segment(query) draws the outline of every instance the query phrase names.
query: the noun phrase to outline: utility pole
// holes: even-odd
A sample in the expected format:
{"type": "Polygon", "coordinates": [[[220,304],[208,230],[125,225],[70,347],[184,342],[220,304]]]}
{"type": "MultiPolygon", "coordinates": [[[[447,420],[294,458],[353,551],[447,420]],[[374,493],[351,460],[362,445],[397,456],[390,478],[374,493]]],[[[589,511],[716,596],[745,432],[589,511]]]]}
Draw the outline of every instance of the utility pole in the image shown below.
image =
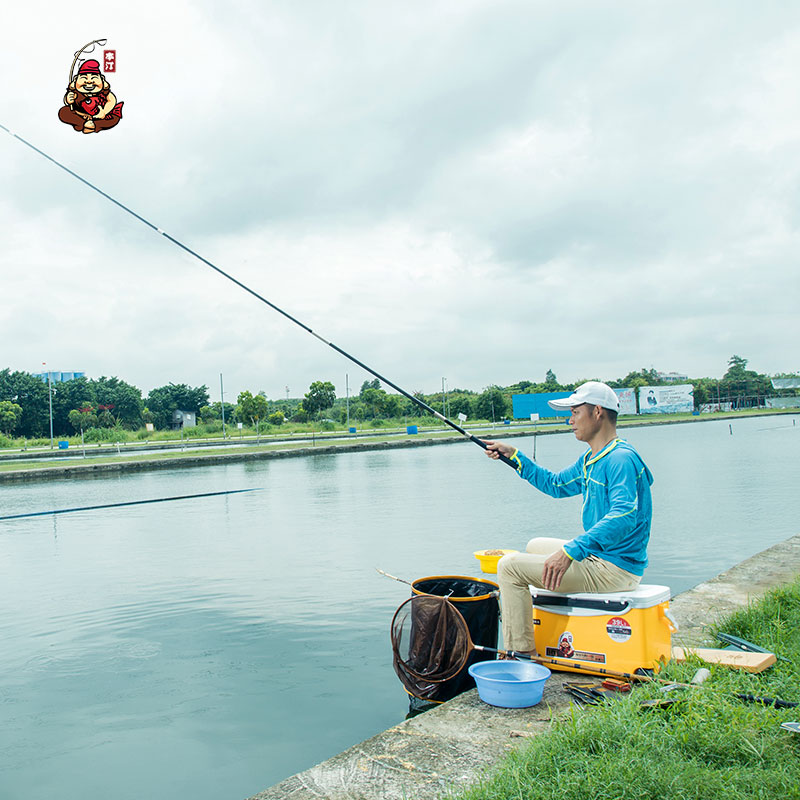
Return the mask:
{"type": "Polygon", "coordinates": [[[225,416],[224,411],[224,400],[223,379],[223,375],[224,374],[220,373],[220,383],[221,405],[222,420],[223,432],[223,439],[226,439],[225,416]]]}
{"type": "Polygon", "coordinates": [[[347,422],[348,432],[350,426],[349,403],[349,376],[346,372],[346,404],[347,418],[347,422]]]}
{"type": "MultiPolygon", "coordinates": [[[[49,402],[49,416],[50,438],[50,447],[52,451],[54,445],[53,426],[52,396],[52,389],[51,372],[47,368],[49,402]]],[[[41,362],[43,366],[47,367],[46,362],[41,362]]]]}

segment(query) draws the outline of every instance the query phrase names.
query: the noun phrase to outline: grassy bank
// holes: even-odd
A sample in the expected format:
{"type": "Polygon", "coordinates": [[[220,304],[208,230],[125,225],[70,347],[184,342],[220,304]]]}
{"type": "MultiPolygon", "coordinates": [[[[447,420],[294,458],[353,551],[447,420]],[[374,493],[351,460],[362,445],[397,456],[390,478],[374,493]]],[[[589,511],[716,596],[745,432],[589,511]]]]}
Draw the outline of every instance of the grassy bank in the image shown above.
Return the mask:
{"type": "MultiPolygon", "coordinates": [[[[463,441],[461,435],[440,423],[433,427],[430,419],[389,420],[386,424],[374,424],[368,428],[357,427],[357,434],[350,435],[345,429],[330,427],[323,430],[310,424],[289,426],[256,436],[255,430],[245,429],[223,439],[215,432],[209,433],[199,426],[182,440],[176,432],[156,432],[152,438],[133,437],[115,442],[96,443],[82,448],[80,440],[70,442],[68,451],[49,451],[49,440],[27,441],[27,450],[19,453],[10,447],[0,448],[0,473],[32,472],[57,469],[68,471],[99,464],[169,461],[195,463],[200,459],[225,455],[226,459],[248,458],[255,454],[278,450],[301,450],[311,453],[323,446],[350,447],[356,442],[376,444],[387,442],[402,444],[403,440],[443,439],[463,441]],[[128,451],[147,444],[172,446],[172,450],[133,453],[128,451]],[[406,434],[405,422],[418,426],[418,435],[406,434]],[[240,449],[231,449],[230,444],[247,445],[240,449]],[[203,448],[192,448],[190,444],[203,444],[203,448]],[[25,461],[32,453],[36,460],[25,461]]],[[[551,421],[535,423],[519,419],[510,425],[479,421],[469,422],[469,431],[485,439],[569,432],[568,422],[551,421]]],[[[798,412],[778,410],[747,410],[699,416],[687,414],[641,416],[620,418],[618,426],[622,432],[626,428],[718,420],[734,420],[740,417],[774,415],[798,412]]]]}
{"type": "MultiPolygon", "coordinates": [[[[631,694],[607,707],[572,708],[567,718],[554,722],[551,731],[510,755],[494,774],[465,793],[447,796],[463,800],[631,800],[659,798],[744,800],[800,797],[800,735],[780,729],[780,722],[800,719],[800,708],[782,710],[741,701],[732,695],[738,693],[800,701],[800,579],[795,584],[769,593],[762,601],[731,616],[719,629],[769,648],[787,658],[759,675],[711,666],[712,677],[702,686],[665,695],[654,684],[637,686],[631,694]],[[643,710],[640,704],[645,698],[679,696],[682,702],[663,710],[643,710]]],[[[702,661],[666,666],[662,676],[687,683],[702,661]]]]}
{"type": "MultiPolygon", "coordinates": [[[[410,425],[416,425],[421,432],[441,428],[442,424],[430,416],[351,421],[350,426],[326,420],[303,423],[288,422],[281,425],[262,424],[258,430],[250,425],[239,430],[235,423],[227,425],[224,438],[229,441],[281,438],[317,434],[347,434],[350,427],[355,427],[358,433],[401,430],[410,425]]],[[[223,430],[221,422],[217,421],[206,425],[202,424],[181,431],[169,430],[148,431],[144,429],[132,431],[119,427],[103,429],[92,429],[92,434],[84,437],[86,447],[123,445],[188,441],[223,441],[223,430]]],[[[744,409],[739,411],[705,414],[698,416],[688,413],[664,415],[643,415],[620,417],[619,428],[657,424],[703,421],[718,419],[732,419],[750,416],[769,416],[800,413],[800,409],[744,409]]],[[[50,438],[27,439],[0,434],[0,452],[16,450],[50,448],[50,438]]],[[[469,429],[492,429],[499,432],[510,428],[499,421],[470,419],[465,425],[469,429]]],[[[553,419],[539,423],[539,432],[569,429],[566,419],[559,423],[553,419]]],[[[55,441],[69,441],[69,450],[82,447],[82,437],[78,434],[69,436],[55,435],[55,441]]],[[[533,427],[528,420],[514,420],[510,430],[516,430],[520,426],[533,427]]]]}

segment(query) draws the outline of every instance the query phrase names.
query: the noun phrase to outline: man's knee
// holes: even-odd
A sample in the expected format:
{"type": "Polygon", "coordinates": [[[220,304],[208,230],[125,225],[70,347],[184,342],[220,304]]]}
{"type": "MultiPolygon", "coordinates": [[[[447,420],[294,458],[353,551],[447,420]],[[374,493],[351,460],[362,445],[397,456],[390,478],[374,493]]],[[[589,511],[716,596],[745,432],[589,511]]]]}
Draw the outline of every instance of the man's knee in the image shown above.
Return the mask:
{"type": "Polygon", "coordinates": [[[549,555],[558,551],[568,540],[550,537],[537,537],[530,540],[526,546],[526,552],[532,554],[545,555],[549,555]]]}
{"type": "Polygon", "coordinates": [[[515,554],[504,554],[499,560],[497,564],[497,573],[499,582],[508,578],[508,573],[511,563],[511,557],[515,554]]]}
{"type": "Polygon", "coordinates": [[[498,563],[498,580],[502,590],[502,585],[521,587],[540,581],[543,562],[543,558],[532,558],[530,553],[511,553],[503,556],[498,563]]]}

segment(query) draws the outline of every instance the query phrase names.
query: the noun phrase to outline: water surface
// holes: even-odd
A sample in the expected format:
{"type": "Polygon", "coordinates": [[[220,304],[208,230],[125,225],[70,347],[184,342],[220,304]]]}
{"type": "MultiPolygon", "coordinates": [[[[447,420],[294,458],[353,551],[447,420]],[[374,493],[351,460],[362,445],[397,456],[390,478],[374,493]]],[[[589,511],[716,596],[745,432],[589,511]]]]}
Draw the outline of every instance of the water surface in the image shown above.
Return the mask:
{"type": "MultiPolygon", "coordinates": [[[[406,697],[392,670],[387,626],[409,588],[376,574],[375,566],[407,579],[439,574],[479,575],[473,549],[518,547],[533,535],[574,535],[579,524],[580,499],[556,500],[542,496],[502,464],[489,461],[476,446],[466,443],[441,447],[331,455],[1,487],[4,514],[253,487],[252,493],[0,522],[0,715],[0,796],[3,800],[171,798],[182,792],[199,800],[236,800],[252,794],[400,721],[407,710],[406,697]]],[[[719,422],[628,429],[623,435],[639,449],[654,474],[655,515],[646,583],[666,583],[677,593],[796,533],[794,510],[800,430],[793,416],[739,420],[719,422]]],[[[555,470],[578,458],[583,448],[570,434],[536,437],[537,461],[555,470]]],[[[532,437],[514,443],[531,455],[532,437]]]]}

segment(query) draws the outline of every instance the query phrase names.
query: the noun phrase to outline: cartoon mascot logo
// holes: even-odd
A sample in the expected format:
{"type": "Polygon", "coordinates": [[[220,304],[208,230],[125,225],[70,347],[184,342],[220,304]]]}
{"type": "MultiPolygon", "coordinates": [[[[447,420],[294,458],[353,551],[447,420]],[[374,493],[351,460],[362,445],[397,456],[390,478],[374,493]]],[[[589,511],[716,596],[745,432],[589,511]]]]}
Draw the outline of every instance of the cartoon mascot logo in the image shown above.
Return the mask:
{"type": "MultiPolygon", "coordinates": [[[[86,134],[99,132],[116,126],[122,118],[122,102],[118,102],[101,70],[99,62],[93,58],[83,61],[75,75],[74,69],[80,55],[96,44],[105,45],[106,40],[94,40],[82,48],[77,52],[71,68],[68,86],[64,99],[64,104],[58,112],[59,120],[72,126],[75,130],[86,134]]],[[[115,63],[106,57],[106,71],[115,71],[115,63]]],[[[115,52],[106,50],[106,54],[115,52]]]]}

